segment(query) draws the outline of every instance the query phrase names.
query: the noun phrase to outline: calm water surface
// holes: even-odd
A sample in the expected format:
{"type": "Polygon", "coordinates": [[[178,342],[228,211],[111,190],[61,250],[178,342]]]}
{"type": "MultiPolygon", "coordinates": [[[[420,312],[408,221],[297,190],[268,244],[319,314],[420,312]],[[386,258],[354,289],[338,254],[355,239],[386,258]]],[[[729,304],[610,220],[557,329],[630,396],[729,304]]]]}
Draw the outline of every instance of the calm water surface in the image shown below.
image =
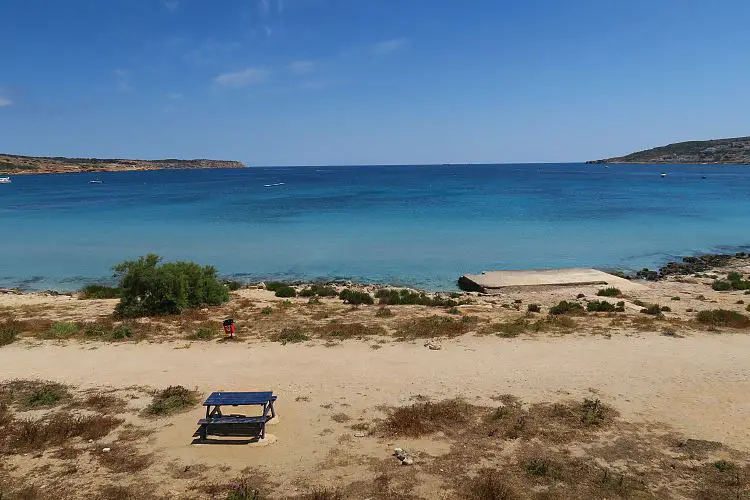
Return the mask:
{"type": "Polygon", "coordinates": [[[70,289],[109,277],[112,264],[153,251],[171,259],[188,259],[217,266],[221,274],[254,280],[270,278],[298,279],[339,278],[417,286],[430,289],[452,289],[459,274],[494,269],[518,269],[581,266],[627,269],[654,267],[673,257],[701,252],[748,249],[750,233],[750,167],[705,165],[673,166],[610,166],[570,164],[523,165],[304,167],[105,173],[13,177],[13,184],[0,185],[0,286],[70,289]],[[91,179],[101,179],[103,184],[88,184],[91,179]]]}

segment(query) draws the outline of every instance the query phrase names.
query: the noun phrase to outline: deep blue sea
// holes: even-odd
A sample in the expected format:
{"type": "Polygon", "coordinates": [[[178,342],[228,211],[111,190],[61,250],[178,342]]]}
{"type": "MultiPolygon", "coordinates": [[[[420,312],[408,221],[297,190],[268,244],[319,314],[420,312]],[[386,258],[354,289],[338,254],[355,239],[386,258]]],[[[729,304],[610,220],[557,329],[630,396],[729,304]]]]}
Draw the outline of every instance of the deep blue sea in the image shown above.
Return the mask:
{"type": "Polygon", "coordinates": [[[429,166],[295,167],[14,176],[11,184],[0,184],[0,287],[75,289],[88,282],[110,279],[112,264],[154,251],[168,259],[187,259],[216,266],[221,274],[247,280],[273,279],[309,280],[323,278],[410,285],[428,289],[453,289],[460,274],[495,269],[522,269],[582,266],[610,269],[653,268],[674,257],[704,252],[747,250],[750,241],[750,167],[706,165],[664,166],[556,164],[429,166]],[[89,184],[91,179],[101,179],[103,184],[89,184]]]}

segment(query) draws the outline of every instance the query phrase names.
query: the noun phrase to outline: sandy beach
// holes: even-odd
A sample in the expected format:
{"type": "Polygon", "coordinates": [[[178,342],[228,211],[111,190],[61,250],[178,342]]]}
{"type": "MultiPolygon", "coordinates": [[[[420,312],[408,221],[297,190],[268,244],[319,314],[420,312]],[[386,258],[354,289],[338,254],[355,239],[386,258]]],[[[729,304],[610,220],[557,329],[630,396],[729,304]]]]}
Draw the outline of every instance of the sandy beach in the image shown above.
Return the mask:
{"type": "MultiPolygon", "coordinates": [[[[45,380],[64,384],[71,394],[66,411],[88,411],[73,403],[95,394],[108,394],[124,402],[116,409],[103,411],[124,420],[122,426],[93,441],[77,438],[30,453],[5,452],[5,486],[9,491],[58,489],[63,497],[77,498],[82,490],[94,497],[114,499],[114,490],[147,498],[227,498],[227,485],[244,477],[270,498],[399,498],[484,498],[473,485],[492,470],[500,472],[517,498],[532,498],[532,488],[560,497],[710,498],[704,494],[747,493],[746,475],[750,453],[750,366],[750,329],[707,326],[695,321],[693,312],[708,309],[745,310],[744,292],[714,292],[709,277],[675,277],[653,283],[639,282],[611,302],[625,301],[624,312],[575,315],[559,321],[544,312],[562,299],[586,303],[597,298],[599,285],[536,288],[497,295],[464,294],[457,312],[428,306],[389,306],[390,316],[379,314],[380,306],[347,306],[335,298],[282,300],[260,287],[238,290],[227,305],[193,313],[188,317],[151,318],[136,323],[145,332],[137,341],[103,342],[77,337],[56,340],[29,333],[0,349],[3,390],[7,396],[17,380],[45,380]],[[252,444],[195,444],[193,434],[204,411],[198,404],[157,420],[143,415],[155,391],[173,384],[195,390],[200,402],[213,391],[274,390],[279,418],[269,423],[265,442],[252,444]],[[385,426],[396,408],[423,409],[458,400],[473,417],[454,427],[427,416],[424,424],[439,426],[419,436],[385,426]],[[617,417],[598,428],[584,429],[572,420],[564,434],[549,407],[576,411],[584,401],[599,401],[617,417]],[[489,412],[503,412],[520,411],[535,423],[535,434],[490,439],[484,430],[489,412]],[[239,323],[238,341],[188,340],[191,331],[231,316],[239,323]],[[541,450],[564,470],[556,480],[523,473],[526,457],[541,450]],[[403,332],[437,316],[467,326],[448,335],[408,336],[403,332]],[[114,469],[100,458],[104,447],[144,457],[149,466],[114,469]],[[607,497],[598,475],[604,470],[619,474],[627,488],[607,497]],[[738,468],[737,485],[713,476],[713,464],[723,460],[738,468]],[[278,334],[295,325],[310,333],[308,341],[281,343],[278,334]],[[641,312],[641,303],[668,305],[670,310],[655,318],[641,312]],[[415,458],[414,465],[404,467],[392,452],[398,446],[415,458]],[[325,333],[347,324],[353,335],[325,333]],[[541,314],[527,313],[528,304],[540,304],[541,314]],[[673,464],[672,473],[659,466],[664,460],[673,464]],[[60,458],[62,450],[72,449],[71,458],[60,458]]],[[[117,300],[80,300],[70,295],[0,294],[0,314],[41,330],[57,322],[106,320],[117,300]]],[[[45,418],[47,410],[14,408],[15,418],[45,418]]],[[[731,268],[748,272],[746,261],[731,268]]]]}

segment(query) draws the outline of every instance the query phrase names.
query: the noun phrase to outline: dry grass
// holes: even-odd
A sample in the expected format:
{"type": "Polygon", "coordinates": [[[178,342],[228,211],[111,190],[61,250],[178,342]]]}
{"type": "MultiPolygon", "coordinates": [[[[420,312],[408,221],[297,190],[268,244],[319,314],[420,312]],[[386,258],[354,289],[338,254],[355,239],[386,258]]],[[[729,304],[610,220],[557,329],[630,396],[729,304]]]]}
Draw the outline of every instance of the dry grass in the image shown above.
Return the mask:
{"type": "Polygon", "coordinates": [[[474,407],[459,399],[452,399],[434,403],[433,402],[417,403],[410,406],[392,409],[384,421],[377,424],[375,428],[376,433],[387,436],[410,437],[418,437],[440,431],[450,434],[455,433],[456,429],[465,426],[475,412],[474,407]]]}
{"type": "Polygon", "coordinates": [[[134,473],[142,471],[149,467],[153,461],[153,456],[150,454],[141,454],[136,448],[131,445],[118,443],[108,446],[112,449],[108,452],[98,451],[97,456],[99,462],[112,472],[119,473],[134,473]]]}
{"type": "Polygon", "coordinates": [[[479,319],[472,316],[464,316],[459,319],[450,317],[433,315],[433,316],[418,318],[402,322],[397,329],[397,334],[400,339],[415,339],[439,337],[457,337],[476,330],[479,319]]]}
{"type": "Polygon", "coordinates": [[[345,423],[351,420],[350,416],[344,413],[338,413],[331,416],[332,420],[338,423],[345,423]]]}
{"type": "Polygon", "coordinates": [[[314,331],[318,336],[324,339],[329,340],[364,339],[373,336],[383,336],[387,334],[386,330],[380,325],[371,326],[360,323],[341,323],[335,320],[323,326],[317,327],[314,331]]]}
{"type": "Polygon", "coordinates": [[[11,422],[6,431],[9,436],[6,442],[6,447],[10,452],[37,451],[61,445],[71,439],[79,437],[85,440],[92,439],[99,439],[105,436],[122,423],[123,420],[107,416],[100,415],[80,416],[63,412],[53,414],[40,420],[30,419],[18,419],[11,422]]]}
{"type": "Polygon", "coordinates": [[[198,396],[197,392],[178,385],[179,386],[170,386],[154,394],[152,401],[144,410],[144,414],[148,416],[167,416],[185,411],[193,407],[198,404],[198,396]]]}
{"type": "Polygon", "coordinates": [[[123,399],[111,394],[101,393],[94,393],[86,396],[83,401],[82,404],[85,409],[95,410],[101,413],[120,413],[126,408],[127,402],[123,399]]]}

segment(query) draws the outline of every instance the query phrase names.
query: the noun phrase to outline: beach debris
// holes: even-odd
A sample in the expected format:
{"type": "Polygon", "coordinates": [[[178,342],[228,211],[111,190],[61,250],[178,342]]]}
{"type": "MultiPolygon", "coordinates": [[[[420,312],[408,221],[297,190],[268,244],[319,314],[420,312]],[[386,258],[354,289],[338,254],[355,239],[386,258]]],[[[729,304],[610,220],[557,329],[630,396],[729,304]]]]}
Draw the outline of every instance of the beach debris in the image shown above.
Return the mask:
{"type": "Polygon", "coordinates": [[[394,448],[394,455],[401,461],[402,465],[414,465],[414,458],[403,450],[402,448],[394,448]]]}
{"type": "Polygon", "coordinates": [[[355,434],[354,432],[354,437],[362,438],[366,436],[366,433],[362,432],[356,432],[355,434]]]}
{"type": "Polygon", "coordinates": [[[424,344],[424,346],[431,350],[441,350],[441,346],[438,344],[430,342],[428,342],[424,344]]]}

